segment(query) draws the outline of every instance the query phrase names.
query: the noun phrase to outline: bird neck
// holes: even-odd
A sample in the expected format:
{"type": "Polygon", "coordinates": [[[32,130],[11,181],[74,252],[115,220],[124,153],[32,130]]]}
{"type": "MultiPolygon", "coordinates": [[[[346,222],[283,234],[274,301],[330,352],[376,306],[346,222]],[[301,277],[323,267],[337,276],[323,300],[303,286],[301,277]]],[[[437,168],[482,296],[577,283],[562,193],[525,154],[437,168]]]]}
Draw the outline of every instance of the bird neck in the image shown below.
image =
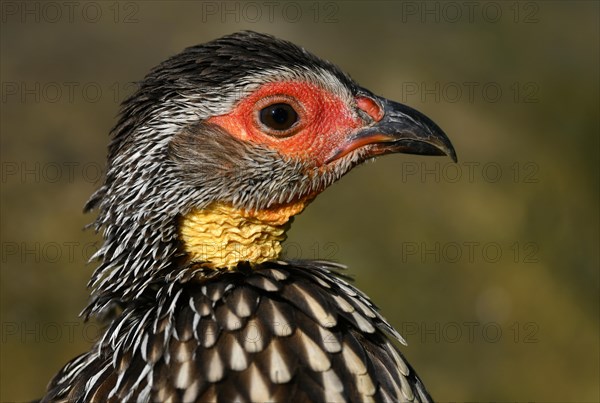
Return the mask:
{"type": "Polygon", "coordinates": [[[243,261],[258,263],[278,259],[282,250],[281,244],[286,238],[286,232],[291,224],[290,218],[302,211],[308,202],[302,201],[293,204],[262,210],[244,210],[235,208],[229,205],[217,203],[202,209],[194,209],[182,217],[179,228],[180,237],[190,262],[209,262],[217,268],[231,268],[243,261]]]}

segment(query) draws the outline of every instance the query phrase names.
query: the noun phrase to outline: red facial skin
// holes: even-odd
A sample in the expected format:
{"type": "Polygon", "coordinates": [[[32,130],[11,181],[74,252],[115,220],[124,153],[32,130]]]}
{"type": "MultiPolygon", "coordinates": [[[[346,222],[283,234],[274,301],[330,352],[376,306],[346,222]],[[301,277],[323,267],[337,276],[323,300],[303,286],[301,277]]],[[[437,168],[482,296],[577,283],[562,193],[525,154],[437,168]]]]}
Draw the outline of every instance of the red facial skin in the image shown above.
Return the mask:
{"type": "Polygon", "coordinates": [[[376,122],[380,121],[384,117],[384,113],[380,106],[371,98],[361,96],[356,98],[357,107],[361,109],[365,112],[376,122]]]}
{"type": "Polygon", "coordinates": [[[242,140],[264,145],[276,150],[281,154],[313,161],[319,166],[324,165],[330,156],[336,153],[341,147],[355,149],[364,144],[354,146],[346,144],[350,134],[360,128],[370,123],[366,121],[357,114],[355,108],[363,109],[374,121],[379,121],[383,116],[383,112],[376,102],[366,97],[357,97],[355,105],[349,105],[337,96],[318,86],[305,82],[285,81],[265,84],[238,104],[230,113],[210,118],[208,122],[219,125],[232,135],[242,140]],[[289,103],[298,115],[298,122],[284,133],[270,130],[261,123],[258,116],[261,109],[274,103],[289,103]]]}

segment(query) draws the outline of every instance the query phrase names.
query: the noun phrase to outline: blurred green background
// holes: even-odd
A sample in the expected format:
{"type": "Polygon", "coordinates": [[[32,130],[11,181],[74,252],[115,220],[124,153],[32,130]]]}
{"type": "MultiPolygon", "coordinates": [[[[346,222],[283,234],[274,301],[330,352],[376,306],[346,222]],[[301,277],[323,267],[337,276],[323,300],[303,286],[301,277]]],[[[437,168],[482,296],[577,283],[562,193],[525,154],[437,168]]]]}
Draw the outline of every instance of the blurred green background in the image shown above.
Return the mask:
{"type": "Polygon", "coordinates": [[[433,118],[450,136],[459,154],[458,166],[443,158],[395,155],[358,168],[318,198],[293,226],[286,250],[288,257],[329,258],[348,264],[358,286],[371,296],[394,326],[402,332],[410,345],[402,350],[421,375],[433,396],[440,401],[599,401],[599,51],[599,2],[253,2],[3,2],[2,7],[1,48],[2,109],[1,114],[2,203],[1,208],[1,402],[38,398],[55,372],[72,357],[88,349],[99,328],[93,323],[85,325],[76,317],[87,301],[86,283],[94,266],[85,263],[97,246],[98,236],[82,229],[94,216],[81,214],[82,206],[97,185],[110,130],[122,100],[151,67],[185,47],[245,28],[286,38],[341,66],[364,86],[381,95],[411,105],[433,118]]]}

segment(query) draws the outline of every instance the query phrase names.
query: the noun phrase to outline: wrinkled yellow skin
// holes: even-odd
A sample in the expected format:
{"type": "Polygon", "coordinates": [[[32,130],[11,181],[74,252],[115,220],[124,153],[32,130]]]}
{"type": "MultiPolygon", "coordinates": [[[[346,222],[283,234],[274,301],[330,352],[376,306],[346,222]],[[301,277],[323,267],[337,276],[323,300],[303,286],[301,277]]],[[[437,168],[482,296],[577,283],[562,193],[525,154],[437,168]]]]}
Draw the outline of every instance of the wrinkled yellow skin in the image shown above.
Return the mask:
{"type": "Polygon", "coordinates": [[[270,260],[277,260],[282,250],[281,243],[285,240],[290,218],[303,210],[306,205],[305,200],[294,204],[265,210],[247,211],[236,209],[231,206],[222,204],[214,204],[204,209],[197,209],[193,210],[181,219],[179,230],[184,249],[188,254],[190,260],[196,262],[208,262],[218,268],[233,268],[238,262],[245,261],[253,263],[260,263],[270,260]]]}

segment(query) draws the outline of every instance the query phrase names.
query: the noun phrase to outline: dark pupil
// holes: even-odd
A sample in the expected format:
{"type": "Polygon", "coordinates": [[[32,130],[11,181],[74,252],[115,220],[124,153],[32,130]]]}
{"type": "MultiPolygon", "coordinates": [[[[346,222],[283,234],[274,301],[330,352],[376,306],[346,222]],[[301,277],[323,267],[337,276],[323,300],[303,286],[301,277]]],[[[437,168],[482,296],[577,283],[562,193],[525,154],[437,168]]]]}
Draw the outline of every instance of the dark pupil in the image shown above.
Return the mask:
{"type": "Polygon", "coordinates": [[[263,108],[260,112],[260,118],[261,122],[271,129],[284,131],[288,129],[298,120],[298,116],[294,109],[290,105],[283,103],[277,103],[263,108]]]}

